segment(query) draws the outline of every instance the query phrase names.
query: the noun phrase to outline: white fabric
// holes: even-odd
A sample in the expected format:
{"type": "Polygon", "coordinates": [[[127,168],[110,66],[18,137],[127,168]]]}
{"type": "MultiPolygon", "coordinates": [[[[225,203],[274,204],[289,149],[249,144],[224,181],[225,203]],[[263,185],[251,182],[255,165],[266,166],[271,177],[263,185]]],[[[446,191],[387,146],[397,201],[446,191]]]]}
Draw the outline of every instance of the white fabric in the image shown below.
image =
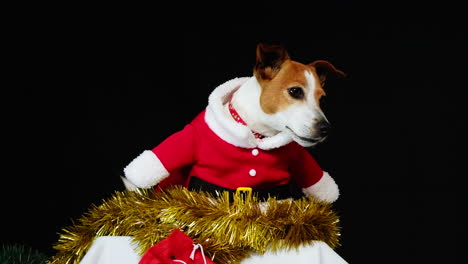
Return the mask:
{"type": "Polygon", "coordinates": [[[133,243],[132,238],[128,236],[103,236],[97,238],[94,242],[91,247],[81,261],[80,264],[136,264],[140,261],[141,257],[136,252],[136,247],[133,243]]]}
{"type": "MultiPolygon", "coordinates": [[[[296,250],[286,250],[275,252],[267,252],[262,255],[254,255],[243,260],[240,264],[282,264],[286,263],[293,264],[347,264],[347,262],[343,259],[325,243],[320,241],[317,241],[310,245],[304,245],[296,250]]],[[[130,236],[104,236],[96,239],[80,263],[81,264],[138,264],[141,258],[136,252],[136,247],[130,236]]]]}

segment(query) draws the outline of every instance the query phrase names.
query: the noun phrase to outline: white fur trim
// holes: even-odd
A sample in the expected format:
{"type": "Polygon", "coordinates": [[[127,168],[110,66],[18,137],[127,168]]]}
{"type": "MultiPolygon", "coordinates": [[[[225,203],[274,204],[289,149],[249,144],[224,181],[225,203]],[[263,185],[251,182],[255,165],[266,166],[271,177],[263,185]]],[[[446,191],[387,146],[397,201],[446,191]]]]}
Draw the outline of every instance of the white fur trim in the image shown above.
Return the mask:
{"type": "Polygon", "coordinates": [[[139,189],[137,186],[132,183],[127,179],[126,178],[121,176],[121,180],[122,180],[127,191],[128,190],[133,191],[139,189]]]}
{"type": "Polygon", "coordinates": [[[289,135],[288,131],[283,131],[272,137],[268,137],[258,141],[258,146],[259,148],[264,150],[268,150],[280,147],[290,143],[294,139],[289,135]]]}
{"type": "Polygon", "coordinates": [[[210,94],[205,115],[205,121],[210,129],[222,139],[227,142],[235,146],[245,148],[253,148],[257,147],[264,150],[267,150],[280,147],[292,142],[292,137],[286,132],[282,132],[274,136],[261,139],[256,139],[249,128],[224,115],[224,104],[228,102],[234,92],[242,85],[250,79],[255,77],[242,77],[240,78],[235,78],[226,82],[219,86],[210,94]]]}
{"type": "Polygon", "coordinates": [[[236,122],[231,118],[226,117],[224,114],[224,104],[228,102],[233,93],[245,82],[250,78],[244,77],[242,78],[237,78],[230,80],[219,86],[210,94],[207,109],[206,107],[205,121],[212,131],[225,141],[237,147],[250,148],[257,147],[253,136],[248,127],[236,122]]]}
{"type": "Polygon", "coordinates": [[[146,150],[137,157],[124,168],[124,172],[127,179],[133,184],[140,188],[148,188],[155,185],[164,179],[169,176],[169,173],[155,154],[152,151],[146,150]]]}
{"type": "Polygon", "coordinates": [[[331,203],[337,200],[337,199],[339,195],[339,190],[337,185],[333,179],[328,173],[324,171],[324,173],[322,177],[318,182],[313,185],[309,187],[305,188],[302,189],[305,195],[309,196],[313,196],[317,198],[322,201],[331,203]]]}

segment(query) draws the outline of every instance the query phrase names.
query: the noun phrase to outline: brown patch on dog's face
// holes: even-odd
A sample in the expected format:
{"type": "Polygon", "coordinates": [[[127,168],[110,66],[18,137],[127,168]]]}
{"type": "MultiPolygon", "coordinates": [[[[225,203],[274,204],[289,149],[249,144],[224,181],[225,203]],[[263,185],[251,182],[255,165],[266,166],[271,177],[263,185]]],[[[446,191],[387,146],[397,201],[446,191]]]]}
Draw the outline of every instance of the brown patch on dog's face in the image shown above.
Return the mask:
{"type": "MultiPolygon", "coordinates": [[[[307,84],[307,80],[304,72],[312,70],[309,66],[290,60],[286,60],[281,66],[280,70],[275,75],[273,79],[258,79],[259,83],[262,88],[262,92],[260,98],[260,104],[264,112],[268,114],[273,114],[286,108],[292,104],[298,102],[305,103],[306,99],[310,89],[307,84]],[[290,96],[288,92],[288,88],[293,88],[296,87],[302,89],[305,96],[301,99],[297,99],[290,96]]],[[[321,96],[325,92],[317,92],[317,96],[321,96]]]]}

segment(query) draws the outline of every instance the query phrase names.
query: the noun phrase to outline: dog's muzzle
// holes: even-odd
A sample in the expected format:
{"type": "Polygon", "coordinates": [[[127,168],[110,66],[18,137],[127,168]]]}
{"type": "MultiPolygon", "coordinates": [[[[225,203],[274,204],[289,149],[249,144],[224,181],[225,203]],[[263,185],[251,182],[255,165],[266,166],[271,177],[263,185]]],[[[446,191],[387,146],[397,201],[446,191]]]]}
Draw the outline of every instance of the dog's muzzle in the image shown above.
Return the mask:
{"type": "Polygon", "coordinates": [[[318,143],[326,138],[326,135],[323,135],[322,137],[322,132],[319,132],[321,135],[314,137],[306,137],[300,136],[291,129],[290,127],[286,126],[286,127],[294,136],[295,137],[302,141],[314,144],[317,143],[318,143]]]}

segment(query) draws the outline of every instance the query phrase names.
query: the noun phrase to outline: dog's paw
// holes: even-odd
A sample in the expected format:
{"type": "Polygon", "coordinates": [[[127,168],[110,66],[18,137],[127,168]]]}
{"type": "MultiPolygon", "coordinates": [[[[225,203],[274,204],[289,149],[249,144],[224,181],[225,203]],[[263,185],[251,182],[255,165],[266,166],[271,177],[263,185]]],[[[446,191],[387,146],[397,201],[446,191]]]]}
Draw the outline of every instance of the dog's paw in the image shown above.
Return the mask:
{"type": "Polygon", "coordinates": [[[318,182],[311,186],[303,189],[304,194],[308,196],[313,196],[321,201],[331,203],[337,200],[339,195],[339,190],[337,185],[331,176],[326,172],[324,172],[324,174],[320,180],[318,182]]]}

